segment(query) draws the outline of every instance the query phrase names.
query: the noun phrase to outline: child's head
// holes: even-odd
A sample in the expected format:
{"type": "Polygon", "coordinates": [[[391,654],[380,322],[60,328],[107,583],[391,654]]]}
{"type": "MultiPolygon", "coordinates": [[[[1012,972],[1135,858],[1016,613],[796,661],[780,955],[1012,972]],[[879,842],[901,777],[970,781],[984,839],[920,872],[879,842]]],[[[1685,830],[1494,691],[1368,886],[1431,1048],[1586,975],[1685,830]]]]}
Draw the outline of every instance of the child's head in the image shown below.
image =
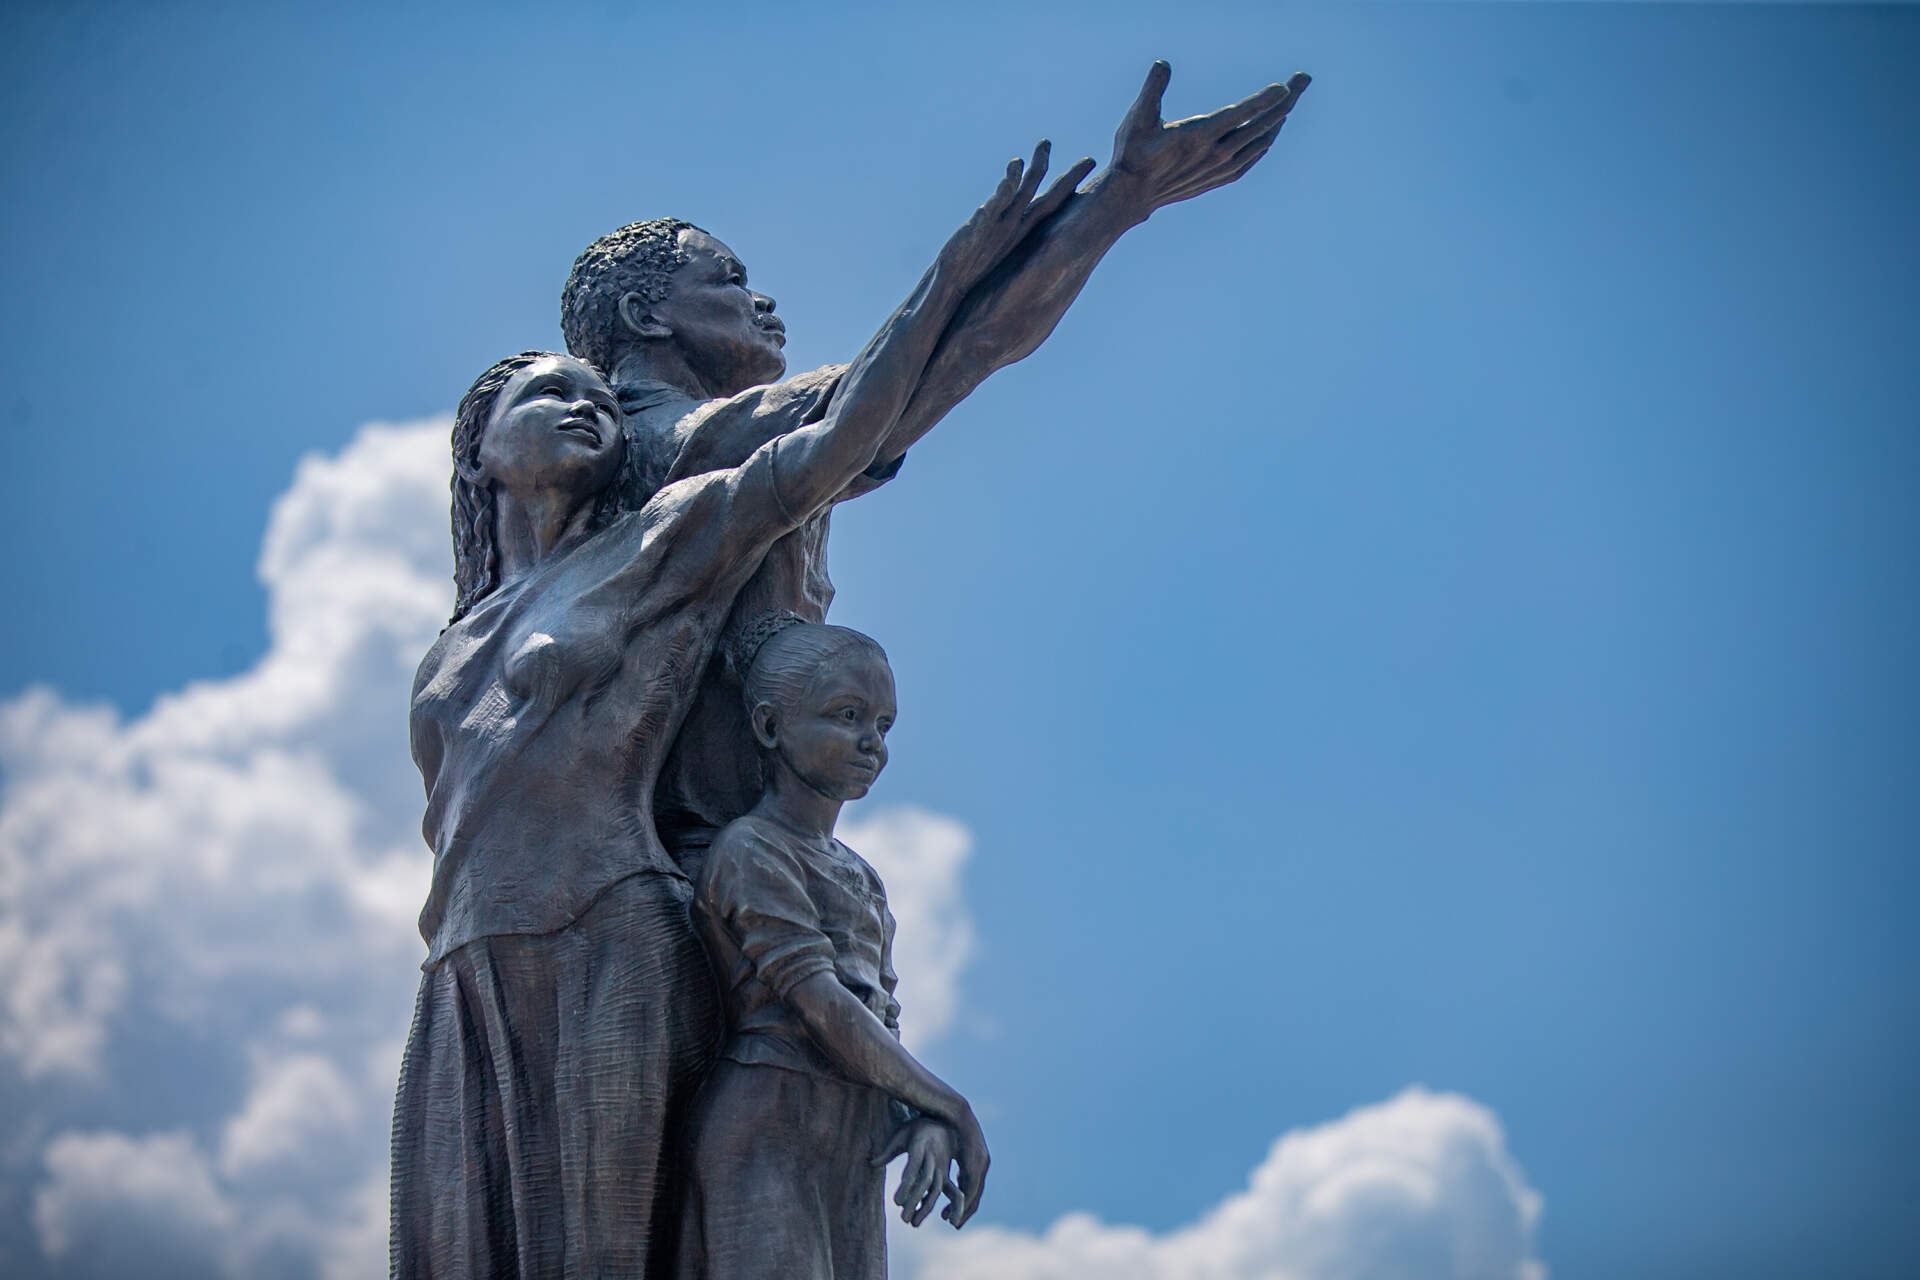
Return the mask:
{"type": "Polygon", "coordinates": [[[885,737],[896,716],[894,682],[885,652],[872,638],[847,628],[806,622],[790,616],[758,620],[749,632],[764,637],[752,651],[744,674],[745,698],[753,733],[765,753],[785,764],[803,783],[831,799],[850,800],[864,797],[888,759],[885,737]]]}

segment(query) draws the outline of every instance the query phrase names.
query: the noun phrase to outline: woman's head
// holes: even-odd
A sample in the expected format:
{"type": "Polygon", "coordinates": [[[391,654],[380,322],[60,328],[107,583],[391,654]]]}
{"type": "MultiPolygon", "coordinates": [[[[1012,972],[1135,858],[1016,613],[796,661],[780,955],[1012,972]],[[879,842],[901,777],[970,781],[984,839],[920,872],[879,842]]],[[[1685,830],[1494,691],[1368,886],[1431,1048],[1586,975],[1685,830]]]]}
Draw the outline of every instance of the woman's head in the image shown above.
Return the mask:
{"type": "Polygon", "coordinates": [[[497,493],[503,490],[524,501],[546,493],[565,501],[598,502],[614,493],[625,452],[617,402],[602,376],[591,365],[567,355],[530,351],[496,362],[473,383],[459,404],[453,434],[452,524],[455,555],[456,621],[498,584],[497,493]]]}
{"type": "Polygon", "coordinates": [[[864,797],[887,762],[885,736],[897,717],[893,676],[884,650],[868,636],[846,628],[806,622],[788,615],[771,623],[761,622],[749,630],[764,635],[745,667],[745,699],[754,736],[765,753],[781,761],[806,785],[836,801],[864,797]]]}

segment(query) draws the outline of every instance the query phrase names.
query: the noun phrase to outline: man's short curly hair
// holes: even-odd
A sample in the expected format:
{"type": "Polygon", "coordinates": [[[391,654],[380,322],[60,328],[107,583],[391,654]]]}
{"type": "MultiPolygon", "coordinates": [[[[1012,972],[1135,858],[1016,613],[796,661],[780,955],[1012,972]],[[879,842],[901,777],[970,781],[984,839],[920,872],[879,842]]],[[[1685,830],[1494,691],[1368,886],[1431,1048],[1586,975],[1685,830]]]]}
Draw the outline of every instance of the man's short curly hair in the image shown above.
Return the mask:
{"type": "Polygon", "coordinates": [[[682,219],[663,218],[626,225],[594,241],[577,257],[562,292],[561,328],[570,354],[611,372],[627,343],[621,341],[620,301],[627,293],[637,293],[649,303],[657,303],[669,295],[671,272],[691,260],[678,244],[682,230],[700,230],[682,219]]]}

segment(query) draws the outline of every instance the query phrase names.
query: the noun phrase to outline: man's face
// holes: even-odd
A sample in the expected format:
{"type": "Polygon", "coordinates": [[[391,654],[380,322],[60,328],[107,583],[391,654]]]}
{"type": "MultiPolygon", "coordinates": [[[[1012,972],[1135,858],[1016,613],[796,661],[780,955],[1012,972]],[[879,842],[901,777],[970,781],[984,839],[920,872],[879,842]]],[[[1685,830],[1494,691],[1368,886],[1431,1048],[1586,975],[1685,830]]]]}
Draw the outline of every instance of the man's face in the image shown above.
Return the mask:
{"type": "Polygon", "coordinates": [[[669,296],[648,308],[653,317],[670,329],[685,361],[711,392],[726,396],[778,379],[785,373],[785,324],[773,315],[775,300],[747,288],[745,267],[726,245],[701,230],[687,229],[680,231],[677,243],[690,260],[673,272],[669,296]]]}

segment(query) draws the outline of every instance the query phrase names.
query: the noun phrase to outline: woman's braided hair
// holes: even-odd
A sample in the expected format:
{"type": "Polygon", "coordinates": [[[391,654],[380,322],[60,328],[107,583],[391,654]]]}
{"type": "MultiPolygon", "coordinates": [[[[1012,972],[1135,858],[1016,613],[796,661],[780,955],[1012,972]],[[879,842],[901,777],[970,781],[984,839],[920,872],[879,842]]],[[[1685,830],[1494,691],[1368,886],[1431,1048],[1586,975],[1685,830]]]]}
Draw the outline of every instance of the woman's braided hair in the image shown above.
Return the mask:
{"type": "MultiPolygon", "coordinates": [[[[499,360],[480,375],[462,397],[456,412],[451,444],[455,465],[451,483],[451,513],[456,599],[449,626],[458,621],[498,586],[499,559],[495,521],[496,499],[491,485],[467,478],[478,471],[482,439],[501,391],[516,374],[543,358],[579,359],[544,351],[530,350],[499,360]]],[[[625,451],[617,478],[599,497],[592,523],[598,528],[614,515],[620,497],[627,489],[633,462],[630,450],[625,451]]]]}

